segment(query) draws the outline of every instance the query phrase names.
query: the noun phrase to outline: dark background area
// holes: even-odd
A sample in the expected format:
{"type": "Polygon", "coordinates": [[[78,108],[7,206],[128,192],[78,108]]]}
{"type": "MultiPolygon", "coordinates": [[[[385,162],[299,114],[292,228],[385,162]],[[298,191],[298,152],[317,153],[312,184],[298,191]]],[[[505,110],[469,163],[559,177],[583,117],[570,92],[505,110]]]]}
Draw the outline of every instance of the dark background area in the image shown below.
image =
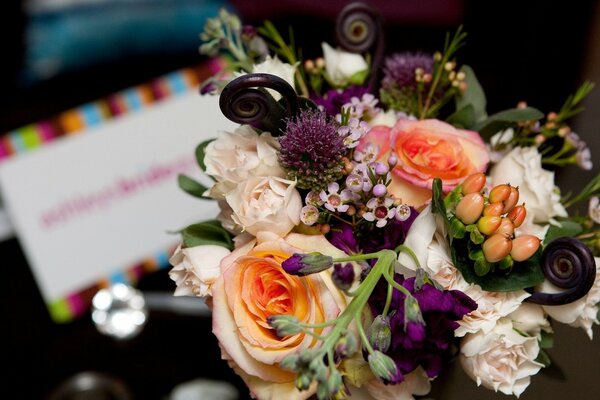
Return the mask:
{"type": "MultiPolygon", "coordinates": [[[[1,363],[9,372],[0,375],[0,398],[45,399],[70,376],[81,371],[100,371],[121,380],[137,399],[164,399],[176,384],[199,377],[227,380],[236,384],[245,396],[246,391],[240,381],[220,358],[217,342],[211,333],[209,319],[184,317],[151,311],[149,321],[141,335],[128,342],[117,342],[98,333],[88,315],[70,324],[58,325],[51,322],[17,238],[0,243],[1,266],[0,293],[1,313],[7,317],[1,325],[1,363]]],[[[559,109],[565,99],[586,79],[595,79],[600,84],[599,39],[600,8],[597,1],[559,2],[533,1],[382,1],[371,1],[384,13],[387,51],[420,50],[432,52],[442,47],[445,33],[463,23],[468,35],[467,46],[459,52],[459,62],[473,66],[487,94],[489,113],[512,107],[521,99],[545,112],[559,109]]],[[[3,45],[0,66],[0,134],[149,80],[176,69],[195,65],[203,60],[196,50],[164,57],[153,54],[138,55],[91,66],[28,86],[18,82],[25,49],[24,33],[28,22],[20,2],[3,2],[0,11],[5,22],[0,25],[3,45]]],[[[532,379],[532,384],[521,399],[562,399],[574,395],[582,399],[596,399],[600,390],[600,344],[589,341],[582,330],[555,324],[555,348],[549,352],[559,368],[549,368],[532,379]]],[[[259,23],[267,17],[285,32],[287,24],[293,24],[298,42],[308,56],[320,54],[320,40],[333,41],[333,17],[345,2],[291,1],[264,2],[234,0],[246,23],[259,23]]],[[[483,389],[477,390],[475,384],[466,378],[459,365],[452,365],[438,379],[430,399],[498,399],[506,397],[483,389]]],[[[578,132],[593,149],[598,147],[600,96],[598,87],[587,103],[587,112],[573,123],[578,132]]],[[[172,292],[175,287],[163,270],[143,279],[138,286],[141,290],[172,292]]],[[[583,172],[573,167],[557,180],[569,190],[580,188],[599,170],[583,172]]],[[[198,33],[204,22],[198,21],[198,33]]]]}

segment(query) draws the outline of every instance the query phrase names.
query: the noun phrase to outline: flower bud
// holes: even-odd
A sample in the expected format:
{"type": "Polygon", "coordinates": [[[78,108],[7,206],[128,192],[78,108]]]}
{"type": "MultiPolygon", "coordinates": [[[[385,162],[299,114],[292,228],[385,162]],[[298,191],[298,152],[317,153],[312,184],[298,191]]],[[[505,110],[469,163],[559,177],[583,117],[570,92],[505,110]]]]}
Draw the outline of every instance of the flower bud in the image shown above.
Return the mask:
{"type": "Polygon", "coordinates": [[[371,370],[375,376],[381,379],[385,382],[394,382],[398,374],[398,370],[394,360],[380,351],[376,350],[368,356],[368,362],[371,370]]]}
{"type": "Polygon", "coordinates": [[[487,216],[483,215],[477,222],[477,227],[480,232],[485,235],[491,235],[496,232],[501,223],[502,218],[499,216],[487,216]]]}
{"type": "Polygon", "coordinates": [[[455,214],[463,223],[467,224],[473,224],[478,220],[482,213],[484,206],[484,200],[483,196],[479,193],[469,193],[462,198],[458,204],[456,208],[455,214]]]}
{"type": "Polygon", "coordinates": [[[339,263],[335,263],[333,268],[332,279],[335,285],[340,289],[344,291],[349,290],[353,283],[355,278],[354,268],[351,263],[347,263],[343,265],[339,263]]]}
{"type": "Polygon", "coordinates": [[[515,228],[513,223],[509,218],[505,217],[503,217],[499,226],[496,232],[496,234],[501,234],[510,237],[514,234],[514,228],[515,228]]]}
{"type": "Polygon", "coordinates": [[[282,337],[293,335],[302,332],[303,328],[301,327],[297,318],[291,315],[271,315],[267,318],[267,322],[276,332],[277,336],[282,337]]]}
{"type": "Polygon", "coordinates": [[[512,187],[511,185],[509,195],[507,199],[503,201],[504,207],[504,208],[503,212],[506,213],[510,212],[515,206],[517,203],[519,199],[519,195],[518,188],[512,187]]]}
{"type": "Polygon", "coordinates": [[[521,235],[513,240],[512,250],[510,252],[511,257],[518,262],[526,260],[532,256],[538,249],[540,244],[540,239],[533,235],[521,235]]]}
{"type": "Polygon", "coordinates": [[[480,192],[483,188],[487,179],[483,173],[476,173],[467,177],[462,183],[462,188],[461,190],[463,195],[468,195],[466,194],[480,192]]]}
{"type": "Polygon", "coordinates": [[[515,207],[507,214],[507,218],[511,220],[513,224],[514,227],[517,228],[522,224],[526,216],[526,209],[523,204],[515,207]]]}
{"type": "Polygon", "coordinates": [[[483,243],[482,248],[484,256],[487,261],[492,263],[497,262],[509,255],[512,249],[512,242],[508,236],[502,234],[496,233],[490,237],[483,243]]]}
{"type": "Polygon", "coordinates": [[[296,253],[281,263],[282,267],[288,274],[302,276],[308,275],[314,273],[320,272],[331,267],[333,265],[333,261],[332,257],[324,255],[318,252],[311,252],[313,253],[303,254],[296,253]]]}
{"type": "Polygon", "coordinates": [[[500,216],[503,214],[504,206],[502,202],[494,202],[496,203],[491,203],[485,206],[483,213],[484,216],[500,216]]]}
{"type": "Polygon", "coordinates": [[[297,374],[295,381],[295,385],[297,389],[301,391],[306,390],[309,388],[312,381],[312,379],[309,373],[303,372],[297,374]]]}
{"type": "Polygon", "coordinates": [[[501,202],[505,201],[509,196],[511,191],[511,187],[507,184],[502,184],[494,187],[490,192],[489,197],[489,201],[490,203],[501,202]]]}
{"type": "Polygon", "coordinates": [[[290,354],[281,360],[280,364],[279,364],[281,368],[292,371],[296,372],[299,371],[300,367],[300,357],[296,354],[290,354]]]}
{"type": "Polygon", "coordinates": [[[335,350],[335,356],[341,358],[339,359],[344,359],[349,357],[353,355],[358,349],[358,342],[355,335],[351,332],[347,332],[345,335],[341,336],[337,343],[335,350]]]}
{"type": "Polygon", "coordinates": [[[340,391],[342,387],[342,377],[340,373],[339,373],[337,369],[332,369],[334,370],[331,370],[329,375],[327,379],[327,387],[329,395],[333,395],[340,391]]]}
{"type": "Polygon", "coordinates": [[[379,314],[374,320],[370,327],[369,327],[367,335],[370,342],[374,349],[384,352],[387,351],[391,343],[391,337],[392,337],[390,324],[389,323],[389,318],[385,317],[379,314]]]}

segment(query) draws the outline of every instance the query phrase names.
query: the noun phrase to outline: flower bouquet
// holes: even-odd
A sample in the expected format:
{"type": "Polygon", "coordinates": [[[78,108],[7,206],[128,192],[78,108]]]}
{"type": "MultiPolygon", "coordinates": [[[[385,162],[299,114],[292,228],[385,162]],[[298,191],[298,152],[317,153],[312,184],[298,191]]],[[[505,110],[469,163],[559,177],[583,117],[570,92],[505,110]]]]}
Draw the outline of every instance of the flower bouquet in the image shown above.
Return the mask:
{"type": "Polygon", "coordinates": [[[460,29],[449,35],[438,53],[384,53],[380,16],[371,8],[358,3],[347,6],[337,18],[337,45],[322,44],[322,57],[301,59],[291,36],[287,41],[269,21],[259,27],[243,26],[238,18],[224,10],[205,24],[201,53],[227,58],[229,67],[201,85],[201,94],[218,94],[222,113],[240,126],[232,132],[224,132],[195,148],[198,165],[215,183],[209,188],[187,176],[179,176],[180,187],[190,195],[217,200],[221,211],[215,220],[198,222],[181,230],[182,243],[172,256],[170,276],[178,284],[174,294],[204,297],[212,309],[213,328],[224,358],[247,385],[253,397],[260,399],[352,398],[407,399],[429,393],[432,382],[451,359],[458,358],[466,373],[479,385],[507,394],[521,395],[534,375],[551,362],[545,351],[552,344],[552,320],[583,328],[591,338],[600,300],[600,283],[597,270],[600,177],[596,177],[578,194],[563,198],[554,183],[554,169],[571,165],[591,169],[590,150],[567,124],[593,86],[585,82],[558,111],[546,114],[526,104],[488,116],[485,95],[472,69],[455,58],[467,35],[460,29]],[[589,215],[570,215],[566,210],[573,204],[589,200],[589,215]]]}

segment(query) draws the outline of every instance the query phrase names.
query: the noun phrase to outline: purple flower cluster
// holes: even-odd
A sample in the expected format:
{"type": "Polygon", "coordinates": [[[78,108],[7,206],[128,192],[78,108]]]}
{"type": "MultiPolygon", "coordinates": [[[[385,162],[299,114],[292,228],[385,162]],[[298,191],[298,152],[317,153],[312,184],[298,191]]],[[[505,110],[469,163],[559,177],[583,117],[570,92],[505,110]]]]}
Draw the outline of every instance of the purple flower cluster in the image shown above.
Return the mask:
{"type": "Polygon", "coordinates": [[[327,115],[331,116],[335,116],[341,112],[342,106],[351,102],[352,98],[355,97],[361,99],[364,94],[369,93],[369,87],[352,85],[343,90],[333,89],[327,91],[323,96],[314,95],[310,98],[319,106],[322,106],[327,115]]]}
{"type": "MultiPolygon", "coordinates": [[[[399,373],[392,383],[398,383],[404,380],[404,375],[421,365],[430,378],[436,377],[441,371],[443,366],[452,355],[452,345],[455,341],[454,332],[463,316],[477,308],[477,303],[461,291],[453,290],[449,291],[439,290],[430,284],[424,284],[419,289],[415,289],[415,278],[404,279],[402,275],[396,273],[394,280],[411,292],[417,301],[425,324],[409,321],[405,324],[405,295],[397,290],[393,291],[391,306],[390,324],[392,337],[390,347],[385,353],[395,361],[399,373]]],[[[376,316],[381,314],[385,306],[388,284],[383,278],[378,284],[369,301],[372,313],[376,316]]]]}
{"type": "Polygon", "coordinates": [[[390,219],[387,225],[381,228],[375,229],[371,229],[367,232],[356,231],[351,225],[343,223],[337,224],[331,229],[328,239],[333,245],[348,254],[367,253],[371,253],[386,249],[392,250],[404,242],[406,235],[418,213],[414,208],[411,208],[411,214],[406,220],[402,221],[395,219],[390,219]]]}
{"type": "Polygon", "coordinates": [[[418,53],[404,52],[402,53],[396,53],[386,58],[384,64],[384,77],[382,83],[383,88],[388,88],[393,86],[400,87],[412,87],[416,88],[415,71],[418,68],[422,68],[424,73],[432,73],[434,61],[431,55],[423,53],[418,53]]]}

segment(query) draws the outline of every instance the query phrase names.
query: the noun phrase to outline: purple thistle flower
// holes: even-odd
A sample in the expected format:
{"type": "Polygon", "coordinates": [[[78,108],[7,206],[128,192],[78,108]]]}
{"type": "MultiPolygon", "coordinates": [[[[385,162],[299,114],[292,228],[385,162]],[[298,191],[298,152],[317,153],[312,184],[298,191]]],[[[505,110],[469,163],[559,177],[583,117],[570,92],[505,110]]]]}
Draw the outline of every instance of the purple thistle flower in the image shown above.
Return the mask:
{"type": "Polygon", "coordinates": [[[432,73],[434,61],[432,56],[428,54],[422,53],[403,52],[401,53],[396,53],[386,58],[384,62],[384,77],[382,83],[382,88],[389,88],[393,86],[400,87],[411,87],[416,88],[415,71],[418,68],[422,68],[425,73],[432,73]]]}
{"type": "Polygon", "coordinates": [[[297,187],[304,189],[312,189],[318,192],[326,187],[328,183],[336,181],[342,177],[344,164],[342,158],[347,150],[344,144],[344,138],[337,133],[338,125],[323,112],[314,110],[304,110],[294,119],[288,122],[285,134],[280,139],[281,150],[280,148],[279,160],[282,167],[288,170],[288,178],[293,179],[298,179],[297,187]]]}
{"type": "Polygon", "coordinates": [[[367,87],[352,85],[345,89],[340,91],[336,89],[332,89],[326,92],[323,96],[314,95],[310,97],[318,106],[322,106],[328,116],[335,116],[341,112],[341,109],[345,104],[350,103],[353,97],[360,98],[369,91],[367,87]]]}
{"type": "MultiPolygon", "coordinates": [[[[411,321],[406,322],[405,315],[405,295],[394,289],[390,309],[394,311],[390,318],[390,324],[392,335],[391,345],[385,353],[394,360],[398,369],[401,374],[407,374],[421,365],[431,379],[441,372],[442,367],[452,355],[452,345],[455,340],[454,332],[463,316],[477,308],[477,303],[460,291],[454,290],[449,291],[439,290],[430,284],[425,284],[415,291],[415,278],[404,279],[400,274],[396,274],[394,280],[410,291],[418,303],[424,324],[411,321]]],[[[387,282],[382,279],[378,284],[369,300],[373,314],[380,315],[384,308],[387,292],[387,282]]]]}

